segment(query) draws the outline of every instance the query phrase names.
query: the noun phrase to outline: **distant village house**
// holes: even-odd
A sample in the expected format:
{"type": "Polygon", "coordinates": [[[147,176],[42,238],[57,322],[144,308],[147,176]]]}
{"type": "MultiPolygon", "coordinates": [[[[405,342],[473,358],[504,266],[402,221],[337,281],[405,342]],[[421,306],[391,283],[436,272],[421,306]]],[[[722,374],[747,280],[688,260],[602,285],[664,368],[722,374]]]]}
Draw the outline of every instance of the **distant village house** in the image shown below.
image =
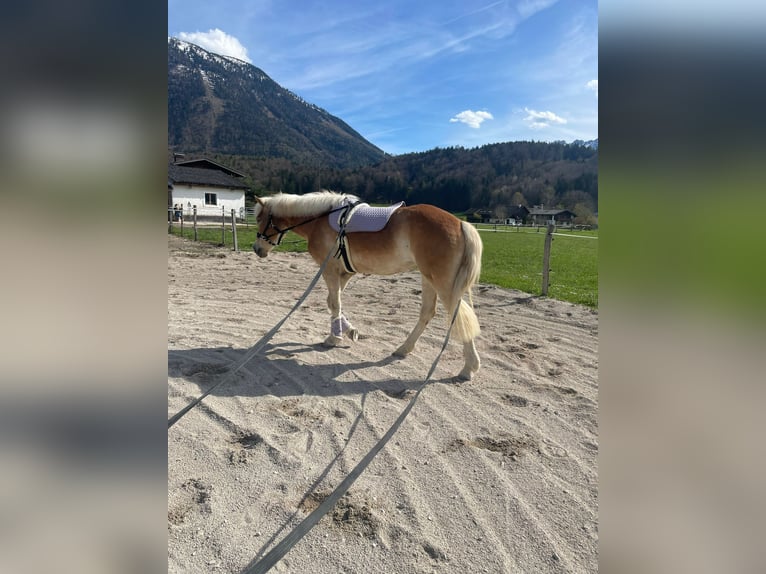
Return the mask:
{"type": "Polygon", "coordinates": [[[529,216],[530,222],[536,225],[545,225],[550,222],[560,226],[568,226],[572,224],[576,214],[568,210],[555,208],[553,209],[546,208],[542,205],[538,205],[529,210],[529,216]]]}
{"type": "Polygon", "coordinates": [[[496,218],[496,211],[488,209],[479,209],[467,215],[468,222],[491,224],[516,225],[534,225],[543,226],[550,222],[558,226],[568,227],[572,225],[576,214],[568,210],[556,208],[551,209],[545,208],[542,204],[529,209],[522,205],[508,207],[503,218],[496,218]]]}

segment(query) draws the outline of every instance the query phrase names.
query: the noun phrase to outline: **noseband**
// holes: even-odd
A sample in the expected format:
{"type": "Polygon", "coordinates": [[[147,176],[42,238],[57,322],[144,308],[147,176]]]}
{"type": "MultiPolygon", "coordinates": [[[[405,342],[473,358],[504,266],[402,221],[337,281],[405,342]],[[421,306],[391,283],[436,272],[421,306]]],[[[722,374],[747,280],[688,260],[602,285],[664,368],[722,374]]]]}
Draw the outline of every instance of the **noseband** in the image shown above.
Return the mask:
{"type": "Polygon", "coordinates": [[[276,232],[271,234],[261,233],[259,230],[256,235],[257,239],[262,239],[271,245],[276,246],[280,245],[283,238],[285,234],[289,229],[282,230],[277,227],[274,224],[272,220],[272,215],[273,214],[269,213],[269,217],[267,225],[264,229],[264,231],[268,231],[269,228],[273,228],[276,232]],[[276,243],[270,239],[275,236],[278,236],[276,243]]]}
{"type": "Polygon", "coordinates": [[[269,218],[263,234],[259,230],[256,234],[257,239],[261,239],[273,246],[278,246],[287,232],[293,229],[326,216],[332,213],[344,210],[349,210],[359,202],[357,201],[350,204],[346,204],[292,226],[285,229],[281,229],[274,225],[271,212],[269,212],[269,218]],[[264,233],[272,227],[276,233],[264,233]],[[270,239],[277,235],[277,239],[276,243],[270,239]]]}

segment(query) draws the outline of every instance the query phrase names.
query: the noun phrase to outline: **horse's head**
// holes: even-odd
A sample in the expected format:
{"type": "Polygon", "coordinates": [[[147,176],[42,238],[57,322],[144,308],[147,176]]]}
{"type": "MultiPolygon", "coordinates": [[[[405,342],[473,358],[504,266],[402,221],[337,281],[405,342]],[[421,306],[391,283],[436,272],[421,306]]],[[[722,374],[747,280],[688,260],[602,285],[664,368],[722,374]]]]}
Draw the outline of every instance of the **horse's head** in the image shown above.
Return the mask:
{"type": "Polygon", "coordinates": [[[255,253],[262,258],[267,256],[274,246],[278,245],[281,241],[283,233],[279,228],[274,225],[270,208],[268,204],[268,200],[256,197],[255,215],[257,227],[257,238],[253,246],[255,253]]]}

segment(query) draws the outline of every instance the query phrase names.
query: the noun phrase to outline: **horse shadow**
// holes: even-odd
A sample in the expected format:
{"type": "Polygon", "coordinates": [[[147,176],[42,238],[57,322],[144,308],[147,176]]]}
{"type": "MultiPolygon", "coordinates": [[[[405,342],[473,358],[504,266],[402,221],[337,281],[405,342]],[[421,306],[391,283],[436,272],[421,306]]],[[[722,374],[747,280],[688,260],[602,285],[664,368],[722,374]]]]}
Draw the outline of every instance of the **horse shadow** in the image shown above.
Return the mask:
{"type": "MultiPolygon", "coordinates": [[[[227,347],[202,348],[168,351],[168,377],[182,379],[197,384],[200,394],[217,385],[209,394],[216,396],[256,397],[267,396],[286,398],[307,395],[321,397],[364,395],[371,391],[379,390],[394,398],[402,398],[423,385],[424,379],[403,379],[392,373],[389,377],[385,372],[386,367],[407,359],[387,354],[376,360],[345,362],[339,357],[339,361],[326,364],[309,364],[301,360],[301,355],[308,353],[331,353],[343,349],[326,347],[320,343],[314,344],[283,342],[276,344],[269,344],[242,365],[250,350],[227,347]],[[375,367],[376,377],[365,377],[364,371],[375,367]],[[353,380],[349,380],[348,373],[353,373],[353,380]]],[[[450,383],[456,381],[455,377],[432,379],[428,382],[450,383]]]]}
{"type": "Polygon", "coordinates": [[[221,347],[168,351],[168,376],[183,379],[197,384],[200,393],[204,393],[214,385],[211,395],[233,397],[260,397],[265,396],[285,398],[310,395],[324,397],[360,395],[361,406],[348,431],[347,440],[303,494],[294,511],[262,546],[244,571],[249,571],[265,554],[268,548],[301,517],[303,505],[317,490],[344,454],[361,421],[365,418],[365,403],[370,392],[379,390],[395,399],[416,399],[415,392],[428,385],[438,382],[446,383],[456,381],[455,377],[439,379],[402,379],[394,375],[381,377],[381,370],[405,359],[387,354],[376,360],[344,362],[339,355],[338,361],[327,364],[309,364],[301,361],[301,356],[308,353],[332,353],[343,349],[325,347],[321,344],[285,343],[268,344],[240,367],[241,363],[247,359],[252,350],[221,347]],[[364,378],[365,369],[373,369],[376,376],[364,378]],[[348,380],[352,372],[355,380],[348,380]]]}

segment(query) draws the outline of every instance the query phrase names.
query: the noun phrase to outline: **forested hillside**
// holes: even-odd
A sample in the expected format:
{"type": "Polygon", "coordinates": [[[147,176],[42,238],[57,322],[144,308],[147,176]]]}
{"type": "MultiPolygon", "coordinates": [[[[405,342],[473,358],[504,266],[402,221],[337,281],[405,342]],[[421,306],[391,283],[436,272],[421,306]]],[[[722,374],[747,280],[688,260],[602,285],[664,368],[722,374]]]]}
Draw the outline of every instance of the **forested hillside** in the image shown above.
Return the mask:
{"type": "Polygon", "coordinates": [[[303,194],[321,189],[328,189],[357,195],[370,202],[387,203],[403,200],[409,204],[430,203],[455,212],[477,209],[499,210],[510,205],[542,205],[590,213],[597,211],[598,193],[598,150],[583,146],[563,143],[525,142],[508,142],[468,149],[453,147],[389,157],[378,164],[350,169],[320,169],[298,165],[286,159],[217,155],[215,159],[247,174],[254,194],[260,195],[279,192],[303,194]]]}

